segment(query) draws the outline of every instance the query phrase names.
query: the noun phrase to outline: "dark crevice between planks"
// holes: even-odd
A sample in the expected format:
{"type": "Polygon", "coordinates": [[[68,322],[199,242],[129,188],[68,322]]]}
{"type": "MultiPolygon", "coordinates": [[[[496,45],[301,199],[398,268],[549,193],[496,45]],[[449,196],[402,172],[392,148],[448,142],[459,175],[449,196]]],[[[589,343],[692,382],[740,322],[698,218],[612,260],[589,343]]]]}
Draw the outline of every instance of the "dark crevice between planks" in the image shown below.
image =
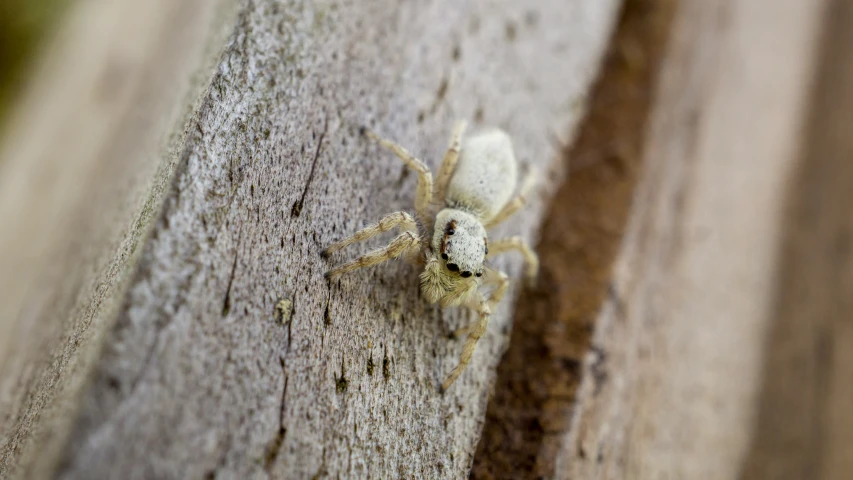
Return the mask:
{"type": "Polygon", "coordinates": [[[853,36],[853,4],[845,0],[833,0],[827,13],[799,157],[791,179],[780,244],[774,303],[770,316],[764,356],[763,384],[757,400],[757,416],[751,445],[743,467],[741,479],[853,479],[853,380],[853,230],[853,137],[849,128],[853,121],[853,59],[849,51],[853,36]]]}
{"type": "Polygon", "coordinates": [[[537,286],[519,296],[510,346],[498,369],[498,377],[471,473],[471,478],[535,478],[552,477],[557,453],[570,421],[582,360],[588,348],[598,310],[608,292],[611,269],[624,233],[640,168],[646,122],[659,63],[675,7],[675,0],[626,0],[614,38],[589,102],[589,111],[573,148],[565,155],[571,169],[567,181],[558,191],[546,215],[538,247],[542,268],[537,286]]]}

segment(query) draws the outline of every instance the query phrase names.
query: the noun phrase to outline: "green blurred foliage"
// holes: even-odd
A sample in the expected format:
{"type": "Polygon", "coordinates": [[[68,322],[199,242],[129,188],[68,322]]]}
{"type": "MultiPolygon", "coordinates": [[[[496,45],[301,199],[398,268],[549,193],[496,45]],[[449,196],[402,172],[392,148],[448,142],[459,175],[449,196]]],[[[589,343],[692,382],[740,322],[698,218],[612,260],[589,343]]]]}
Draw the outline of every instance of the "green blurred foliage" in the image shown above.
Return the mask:
{"type": "Polygon", "coordinates": [[[0,0],[0,124],[2,124],[8,110],[23,87],[29,68],[43,41],[49,39],[53,27],[71,0],[0,0]]]}

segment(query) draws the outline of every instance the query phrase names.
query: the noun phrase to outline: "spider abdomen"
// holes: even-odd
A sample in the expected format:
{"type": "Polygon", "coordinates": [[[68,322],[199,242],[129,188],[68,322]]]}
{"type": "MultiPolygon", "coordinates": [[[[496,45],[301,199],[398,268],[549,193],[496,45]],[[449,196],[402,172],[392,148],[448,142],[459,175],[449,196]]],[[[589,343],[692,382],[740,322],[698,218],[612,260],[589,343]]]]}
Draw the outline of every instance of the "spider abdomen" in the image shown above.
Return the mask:
{"type": "Polygon", "coordinates": [[[467,210],[475,214],[484,222],[492,218],[508,203],[514,192],[517,182],[517,163],[514,156],[510,137],[503,130],[494,129],[464,138],[458,161],[447,190],[447,202],[448,206],[467,210]]]}

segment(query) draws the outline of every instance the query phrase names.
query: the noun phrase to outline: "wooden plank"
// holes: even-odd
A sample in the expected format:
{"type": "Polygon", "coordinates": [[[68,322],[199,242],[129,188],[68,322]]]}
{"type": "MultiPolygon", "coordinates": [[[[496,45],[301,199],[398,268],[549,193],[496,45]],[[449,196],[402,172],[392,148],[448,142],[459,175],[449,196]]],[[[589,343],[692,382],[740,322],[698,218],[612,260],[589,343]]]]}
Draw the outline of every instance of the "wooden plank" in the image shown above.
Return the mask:
{"type": "Polygon", "coordinates": [[[73,420],[78,393],[86,379],[133,265],[151,218],[155,216],[178,159],[185,132],[235,18],[237,3],[229,0],[174,2],[170,0],[134,1],[91,0],[75,4],[29,82],[28,89],[9,118],[0,143],[0,425],[0,478],[45,475],[28,469],[49,468],[73,420]]]}
{"type": "MultiPolygon", "coordinates": [[[[471,320],[468,315],[427,306],[419,297],[416,270],[401,263],[361,272],[330,286],[321,275],[331,265],[318,256],[321,248],[388,212],[411,207],[415,180],[398,161],[357,135],[364,123],[400,142],[436,167],[455,118],[469,118],[474,126],[498,125],[511,133],[522,165],[538,167],[544,180],[529,208],[496,234],[534,238],[543,202],[564,176],[551,137],[574,130],[617,12],[618,0],[449,2],[306,2],[266,0],[242,3],[237,21],[206,96],[196,110],[168,191],[160,197],[164,202],[123,291],[88,312],[113,319],[107,310],[115,305],[115,325],[99,320],[89,332],[94,375],[84,391],[58,474],[64,478],[141,478],[369,476],[374,477],[461,477],[470,467],[496,362],[505,345],[510,324],[511,300],[499,308],[470,368],[448,394],[439,395],[436,385],[456,363],[461,345],[447,340],[447,332],[471,320]],[[281,299],[291,301],[290,321],[283,325],[275,307],[281,299]]],[[[33,324],[50,323],[53,303],[29,296],[21,308],[39,308],[33,324]]],[[[521,261],[511,258],[496,263],[516,278],[521,261]]],[[[80,273],[68,288],[102,277],[80,273]]],[[[128,150],[116,147],[107,158],[118,162],[128,150]]],[[[73,335],[51,343],[57,349],[75,341],[73,335]]],[[[94,179],[82,174],[78,188],[85,191],[94,179]]],[[[61,397],[76,407],[78,397],[61,397]]],[[[29,424],[15,427],[26,435],[29,424]]]]}
{"type": "Polygon", "coordinates": [[[625,478],[736,479],[749,446],[761,376],[764,343],[773,313],[773,299],[785,200],[796,162],[825,1],[683,2],[676,17],[673,38],[666,60],[644,161],[646,165],[608,299],[600,315],[578,400],[575,417],[558,462],[559,478],[625,478]]]}

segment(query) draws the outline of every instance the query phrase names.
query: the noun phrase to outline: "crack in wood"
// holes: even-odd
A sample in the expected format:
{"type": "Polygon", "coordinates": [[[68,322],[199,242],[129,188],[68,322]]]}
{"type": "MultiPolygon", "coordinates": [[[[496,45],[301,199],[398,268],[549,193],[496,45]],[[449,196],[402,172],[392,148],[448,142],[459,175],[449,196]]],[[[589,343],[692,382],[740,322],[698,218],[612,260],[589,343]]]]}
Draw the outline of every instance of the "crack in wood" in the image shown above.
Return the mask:
{"type": "Polygon", "coordinates": [[[319,136],[309,175],[300,198],[293,206],[291,212],[292,217],[298,217],[301,213],[308,190],[313,181],[315,174],[317,164],[320,156],[321,150],[325,136],[328,130],[328,117],[325,118],[323,129],[319,136]]]}
{"type": "Polygon", "coordinates": [[[286,394],[287,394],[289,377],[286,374],[284,357],[279,357],[279,360],[282,372],[284,375],[284,381],[279,410],[279,428],[274,438],[268,443],[264,465],[264,469],[267,474],[271,474],[272,469],[280,453],[281,447],[284,441],[287,431],[285,424],[286,394]]]}
{"type": "Polygon", "coordinates": [[[231,309],[231,291],[234,277],[239,256],[235,255],[230,274],[228,284],[225,295],[223,304],[222,313],[223,318],[228,315],[231,309]]]}

